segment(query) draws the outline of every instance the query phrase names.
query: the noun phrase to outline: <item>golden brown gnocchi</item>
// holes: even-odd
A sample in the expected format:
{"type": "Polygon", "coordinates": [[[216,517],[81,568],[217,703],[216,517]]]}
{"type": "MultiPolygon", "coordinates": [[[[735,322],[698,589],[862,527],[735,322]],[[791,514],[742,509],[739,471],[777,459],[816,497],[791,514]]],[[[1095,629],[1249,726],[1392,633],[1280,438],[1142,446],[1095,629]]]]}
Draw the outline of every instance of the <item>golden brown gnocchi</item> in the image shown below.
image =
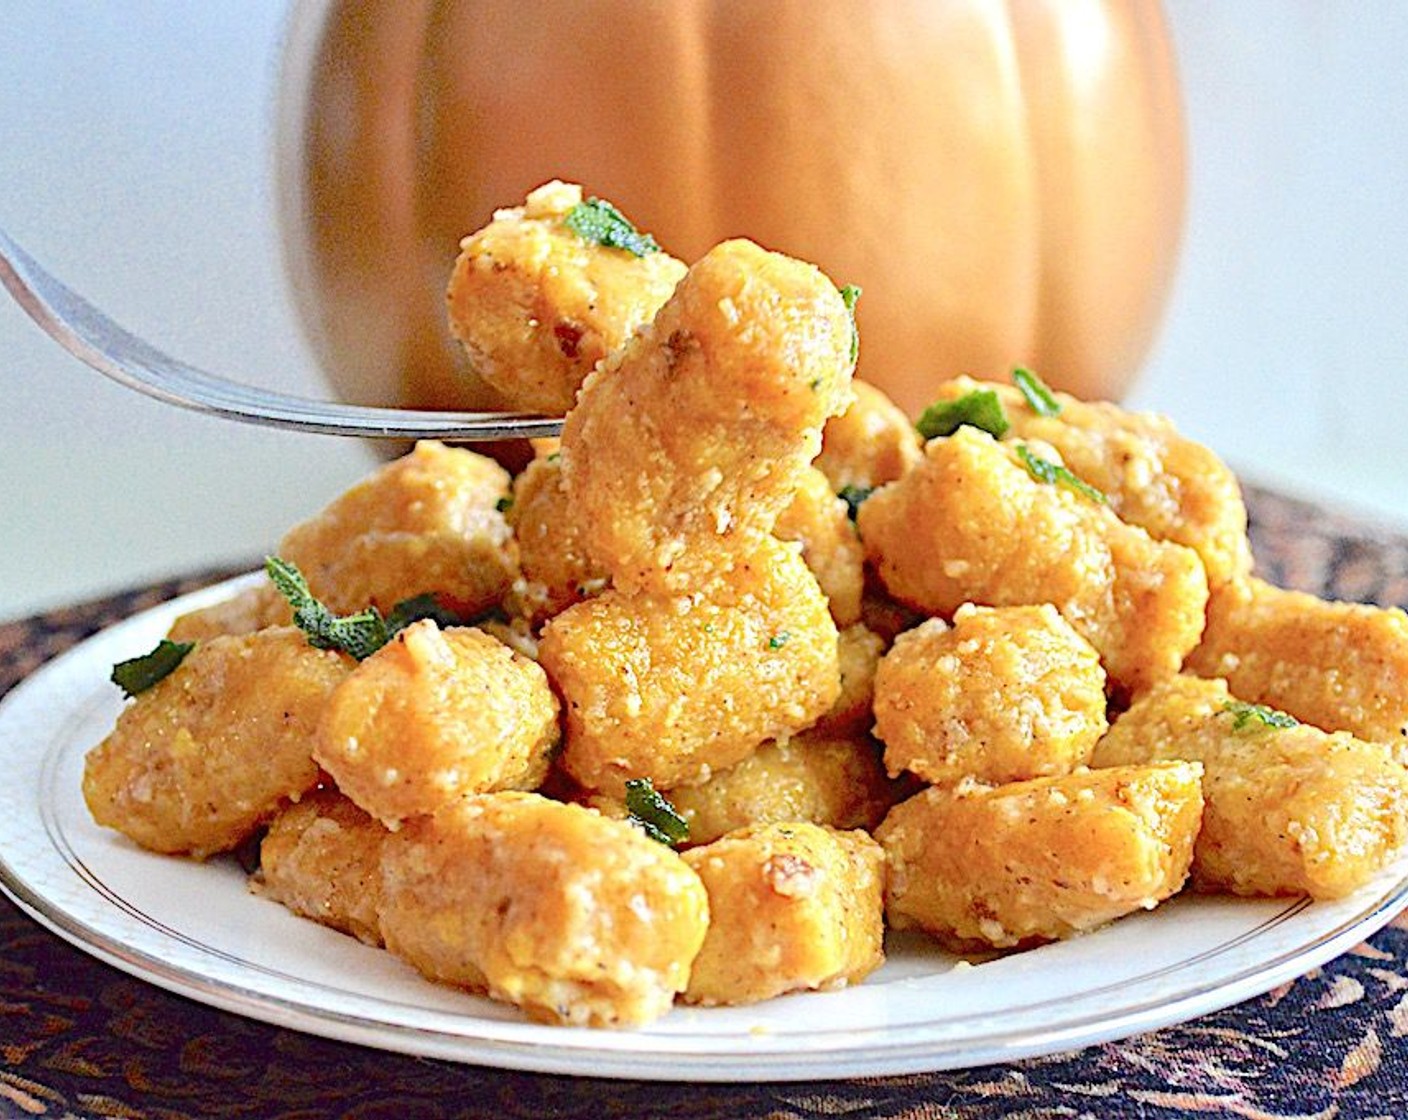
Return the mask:
{"type": "Polygon", "coordinates": [[[773,532],[779,539],[800,542],[804,560],[817,578],[838,628],[859,622],[864,581],[864,554],[845,502],[835,493],[825,475],[810,466],[801,473],[798,487],[776,522],[773,532]]]}
{"type": "Polygon", "coordinates": [[[350,660],[337,652],[314,649],[297,628],[276,627],[241,636],[221,636],[199,643],[173,672],[133,699],[118,717],[116,727],[85,759],[83,794],[92,818],[155,851],[202,857],[236,848],[288,801],[297,799],[316,785],[320,772],[313,758],[313,734],[335,688],[351,670],[350,660]]]}
{"type": "Polygon", "coordinates": [[[567,492],[580,514],[587,554],[623,587],[648,586],[667,591],[690,580],[671,571],[694,545],[745,533],[770,531],[796,489],[804,469],[819,451],[823,424],[849,404],[854,324],[838,288],[816,268],[739,240],[722,243],[694,264],[652,322],[620,347],[589,377],[564,425],[561,451],[567,492]]]}
{"type": "Polygon", "coordinates": [[[1188,661],[1190,669],[1205,676],[1226,678],[1231,691],[1241,699],[1278,708],[1325,730],[1346,730],[1363,739],[1389,744],[1400,761],[1408,761],[1408,616],[1401,608],[1386,609],[1364,604],[1324,601],[1305,593],[1278,588],[1256,578],[1222,588],[1211,600],[1205,637],[1188,661]]]}
{"type": "Polygon", "coordinates": [[[498,605],[517,573],[516,549],[501,506],[510,496],[510,475],[496,462],[475,452],[422,440],[412,452],[380,467],[310,519],[290,529],[279,545],[279,556],[300,568],[314,595],[338,613],[354,613],[371,605],[388,614],[399,602],[430,593],[458,614],[469,618],[498,605]]]}
{"type": "Polygon", "coordinates": [[[1094,763],[1103,766],[1177,759],[1195,760],[1203,766],[1206,812],[1195,850],[1194,879],[1201,888],[1251,895],[1308,894],[1317,898],[1340,897],[1369,880],[1408,837],[1408,774],[1384,745],[1363,742],[1344,732],[1330,734],[1234,699],[1223,681],[1180,676],[1161,682],[1137,700],[1095,749],[1094,763]]]}
{"type": "Polygon", "coordinates": [[[883,768],[878,744],[866,738],[831,737],[808,730],[790,738],[765,744],[744,760],[698,784],[677,787],[669,791],[669,799],[688,824],[690,844],[707,844],[730,832],[756,825],[803,821],[843,829],[873,829],[899,797],[904,785],[889,780],[883,768]]]}
{"type": "Polygon", "coordinates": [[[351,671],[333,691],[317,727],[313,756],[346,794],[371,815],[392,828],[411,816],[432,813],[458,797],[497,789],[534,788],[542,781],[559,738],[558,702],[541,667],[477,628],[451,627],[443,630],[431,619],[413,623],[351,671]]]}
{"type": "Polygon", "coordinates": [[[560,454],[552,453],[534,458],[514,480],[512,500],[506,514],[518,548],[521,578],[514,588],[515,611],[537,625],[576,602],[591,596],[606,585],[610,574],[590,561],[582,541],[582,530],[563,483],[560,454]]]}
{"type": "Polygon", "coordinates": [[[885,743],[885,762],[893,774],[906,770],[933,784],[952,784],[965,779],[994,784],[1067,773],[1087,763],[1096,742],[1106,729],[1105,675],[1095,651],[1051,605],[989,608],[967,604],[956,611],[951,627],[935,617],[900,635],[876,668],[874,704],[877,736],[885,743]]]}
{"type": "Polygon", "coordinates": [[[886,912],[892,927],[921,929],[957,950],[1021,947],[1084,933],[1129,913],[1148,909],[1180,890],[1187,876],[1203,810],[1199,763],[1173,762],[1090,771],[997,786],[932,787],[895,807],[875,833],[889,859],[886,912]]]}
{"type": "Polygon", "coordinates": [[[250,885],[259,894],[282,904],[294,913],[349,934],[366,943],[380,947],[381,851],[388,830],[334,787],[319,788],[282,810],[273,820],[259,846],[259,863],[250,885]]]}
{"type": "Polygon", "coordinates": [[[265,627],[291,624],[292,616],[288,604],[270,583],[260,583],[228,598],[183,614],[175,619],[168,631],[167,637],[174,642],[204,641],[218,636],[250,634],[265,627]]]}
{"type": "Polygon", "coordinates": [[[837,650],[840,685],[839,695],[829,710],[814,723],[809,730],[822,736],[841,737],[867,736],[873,727],[874,678],[879,661],[886,647],[885,640],[863,623],[857,623],[838,632],[837,650]]]}
{"type": "Polygon", "coordinates": [[[1253,562],[1247,535],[1247,516],[1239,483],[1229,468],[1208,448],[1181,435],[1167,418],[1149,413],[1133,413],[1108,402],[1085,402],[1064,393],[1050,393],[1054,415],[1039,413],[1018,387],[958,377],[938,388],[937,401],[952,401],[977,390],[997,393],[1010,426],[1010,439],[1037,441],[1056,450],[1065,466],[1108,497],[1111,508],[1125,521],[1144,529],[1152,537],[1192,547],[1203,561],[1211,588],[1248,576],[1253,562]]]}
{"type": "Polygon", "coordinates": [[[842,413],[829,419],[823,431],[822,449],[814,464],[826,476],[837,494],[847,489],[868,490],[899,479],[922,458],[921,441],[911,419],[880,389],[866,381],[852,379],[854,400],[842,413]]]}
{"type": "Polygon", "coordinates": [[[883,963],[883,854],[878,844],[864,831],[842,832],[799,821],[743,829],[685,853],[684,861],[698,874],[708,893],[711,921],[684,994],[685,1002],[709,1005],[750,1004],[797,990],[834,988],[858,982],[883,963]]]}
{"type": "Polygon", "coordinates": [[[631,826],[581,806],[554,801],[532,792],[476,795],[453,802],[433,816],[416,818],[388,838],[383,849],[380,924],[388,948],[426,975],[519,1006],[533,1018],[564,1024],[614,1026],[644,1023],[662,1014],[685,987],[708,926],[708,896],[698,877],[676,853],[631,826]]]}
{"type": "Polygon", "coordinates": [[[498,211],[487,226],[464,239],[447,289],[450,328],[463,347],[471,370],[497,391],[509,408],[560,414],[572,407],[577,389],[598,362],[621,346],[638,328],[649,322],[684,274],[686,265],[661,250],[633,252],[582,237],[570,227],[574,214],[582,214],[584,202],[580,186],[552,181],[530,192],[522,206],[498,211]]]}
{"type": "Polygon", "coordinates": [[[543,629],[538,658],[564,701],[563,764],[572,777],[589,789],[620,793],[626,779],[648,777],[661,789],[701,780],[744,759],[765,742],[806,728],[830,708],[840,693],[837,632],[823,595],[795,545],[760,536],[746,544],[698,550],[692,555],[704,572],[694,593],[673,595],[614,588],[557,614],[543,629]]]}

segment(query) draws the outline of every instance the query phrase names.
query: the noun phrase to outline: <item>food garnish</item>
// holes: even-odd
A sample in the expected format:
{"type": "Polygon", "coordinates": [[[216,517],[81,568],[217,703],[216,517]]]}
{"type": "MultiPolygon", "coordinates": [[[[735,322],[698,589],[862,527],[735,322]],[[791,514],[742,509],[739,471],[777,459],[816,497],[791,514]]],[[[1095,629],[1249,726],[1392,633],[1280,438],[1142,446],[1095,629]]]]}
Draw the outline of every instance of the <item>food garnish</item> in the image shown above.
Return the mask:
{"type": "Polygon", "coordinates": [[[999,439],[1008,431],[1010,424],[996,392],[991,389],[972,390],[952,401],[938,402],[927,407],[916,422],[916,428],[924,440],[948,436],[965,424],[985,431],[999,439]]]}
{"type": "Polygon", "coordinates": [[[851,317],[852,330],[850,352],[850,359],[853,364],[857,361],[859,353],[859,332],[855,320],[855,308],[863,290],[858,285],[848,284],[839,289],[842,298],[851,317]]]}
{"type": "Polygon", "coordinates": [[[377,651],[413,622],[431,618],[441,627],[467,624],[467,620],[445,606],[431,593],[414,596],[396,603],[386,617],[374,606],[351,615],[338,616],[312,594],[304,576],[295,565],[278,557],[267,557],[265,567],[268,576],[293,609],[295,623],[307,636],[310,644],[316,648],[337,650],[361,661],[377,651]]]}
{"type": "Polygon", "coordinates": [[[1107,496],[1101,491],[1085,482],[1063,465],[1052,462],[1037,455],[1025,444],[1020,444],[1016,450],[1019,458],[1033,478],[1041,482],[1057,485],[1073,491],[1093,501],[1103,504],[1108,502],[1107,496]]]}
{"type": "Polygon", "coordinates": [[[447,607],[432,593],[424,593],[396,602],[386,617],[389,638],[394,636],[401,630],[415,622],[427,619],[433,620],[440,627],[472,625],[498,613],[496,607],[473,618],[468,618],[447,607]]]}
{"type": "Polygon", "coordinates": [[[1233,717],[1233,731],[1259,730],[1264,728],[1285,729],[1298,726],[1299,722],[1294,716],[1267,706],[1239,701],[1229,701],[1223,705],[1222,710],[1233,717]]]}
{"type": "Polygon", "coordinates": [[[640,828],[652,839],[669,846],[675,846],[687,840],[689,835],[689,826],[687,821],[661,793],[657,791],[649,778],[636,778],[625,781],[625,801],[629,822],[640,828]]]}
{"type": "Polygon", "coordinates": [[[196,642],[176,642],[163,638],[153,649],[146,654],[119,662],[112,669],[110,680],[121,688],[126,696],[131,698],[154,686],[176,669],[195,646],[196,642]]]}
{"type": "Polygon", "coordinates": [[[660,246],[650,234],[640,232],[614,205],[604,200],[592,197],[574,206],[565,216],[564,221],[568,228],[586,240],[606,247],[622,249],[638,257],[660,251],[660,246]]]}
{"type": "Polygon", "coordinates": [[[846,485],[839,490],[838,496],[846,502],[850,519],[854,521],[861,504],[874,493],[875,487],[852,485],[846,485]]]}
{"type": "Polygon", "coordinates": [[[1052,391],[1034,372],[1018,366],[1012,373],[1012,380],[1034,412],[1042,417],[1054,417],[1060,414],[1062,407],[1052,391]]]}
{"type": "Polygon", "coordinates": [[[338,616],[312,595],[305,578],[295,565],[278,557],[266,557],[265,570],[271,580],[293,609],[295,624],[307,635],[309,643],[317,648],[342,651],[360,662],[387,643],[390,637],[385,618],[373,607],[352,615],[338,616]]]}

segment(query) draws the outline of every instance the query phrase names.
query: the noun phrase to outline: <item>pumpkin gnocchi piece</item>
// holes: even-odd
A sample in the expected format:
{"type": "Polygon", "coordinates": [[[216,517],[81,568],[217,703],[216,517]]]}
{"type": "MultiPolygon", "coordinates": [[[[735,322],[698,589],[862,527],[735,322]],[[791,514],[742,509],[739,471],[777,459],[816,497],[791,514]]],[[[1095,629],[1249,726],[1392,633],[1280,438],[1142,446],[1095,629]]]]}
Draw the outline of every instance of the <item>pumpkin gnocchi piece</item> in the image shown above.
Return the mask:
{"type": "Polygon", "coordinates": [[[543,627],[538,658],[562,698],[566,717],[562,761],[567,772],[585,788],[620,795],[628,778],[649,777],[659,790],[706,779],[711,773],[735,765],[765,742],[806,728],[829,709],[840,693],[838,636],[824,597],[796,545],[763,536],[691,551],[697,590],[675,596],[612,588],[555,616],[543,627]]]}
{"type": "Polygon", "coordinates": [[[996,392],[1011,426],[1008,439],[1038,441],[1056,449],[1066,467],[1107,496],[1112,509],[1126,522],[1143,528],[1151,537],[1191,547],[1201,556],[1211,588],[1248,577],[1252,568],[1246,509],[1238,479],[1211,449],[1180,434],[1169,418],[1149,412],[1135,413],[1105,401],[1083,401],[1063,392],[1049,393],[1058,411],[1054,416],[1038,413],[1017,386],[959,377],[939,387],[936,399],[949,402],[976,390],[996,392]]]}
{"type": "Polygon", "coordinates": [[[553,801],[536,794],[509,792],[468,797],[452,803],[433,816],[418,818],[387,838],[382,857],[381,927],[388,948],[430,979],[467,988],[519,1007],[536,1020],[584,1026],[625,1026],[646,1023],[669,1009],[676,995],[684,990],[709,922],[708,898],[701,881],[676,852],[626,822],[613,820],[582,806],[553,801]]]}
{"type": "Polygon", "coordinates": [[[378,914],[381,878],[380,858],[387,829],[333,787],[315,789],[296,804],[286,807],[273,819],[260,845],[260,866],[249,882],[253,892],[280,903],[294,913],[353,936],[369,945],[382,945],[378,914]]]}
{"type": "Polygon", "coordinates": [[[1025,462],[1020,450],[968,425],[948,437],[929,440],[924,461],[901,480],[880,489],[859,507],[858,524],[867,554],[891,595],[930,614],[949,615],[965,602],[999,606],[1051,603],[1097,650],[1111,683],[1134,692],[1155,680],[1176,673],[1201,636],[1208,594],[1206,576],[1196,553],[1184,546],[1152,540],[1142,529],[1127,525],[1095,497],[1034,474],[1052,462],[1028,448],[1025,462]]]}
{"type": "Polygon", "coordinates": [[[799,486],[777,520],[773,532],[780,539],[800,542],[804,561],[816,576],[838,627],[847,627],[859,621],[864,580],[864,554],[845,501],[837,496],[824,474],[812,467],[802,470],[799,486]]]}
{"type": "Polygon", "coordinates": [[[1243,700],[1270,705],[1325,730],[1345,730],[1359,738],[1389,744],[1400,762],[1408,762],[1408,616],[1402,609],[1327,600],[1253,579],[1221,589],[1211,600],[1203,643],[1189,656],[1189,668],[1200,675],[1225,679],[1231,692],[1243,700]]]}
{"type": "Polygon", "coordinates": [[[920,928],[956,952],[1024,948],[1090,931],[1122,916],[1150,908],[1176,893],[1186,881],[1203,807],[1199,763],[1165,762],[1069,774],[998,786],[932,787],[895,807],[875,834],[888,855],[887,916],[894,929],[920,928]]]}
{"type": "Polygon", "coordinates": [[[512,503],[506,513],[517,545],[521,575],[510,601],[515,610],[536,625],[571,605],[588,597],[605,586],[609,574],[588,560],[574,508],[563,485],[560,456],[551,454],[533,459],[514,479],[512,503]]]}
{"type": "Polygon", "coordinates": [[[839,831],[808,823],[789,822],[739,830],[684,854],[684,861],[698,874],[708,893],[711,920],[683,997],[686,1002],[707,1005],[737,1005],[754,1003],[790,992],[837,988],[858,982],[883,963],[883,851],[865,831],[839,831]]]}
{"type": "Polygon", "coordinates": [[[840,679],[840,693],[830,709],[813,724],[809,730],[824,737],[843,738],[868,737],[873,727],[872,709],[875,672],[885,648],[885,641],[863,623],[856,623],[840,631],[838,635],[838,660],[840,679]]]}
{"type": "Polygon", "coordinates": [[[911,420],[881,389],[857,377],[852,383],[855,398],[843,413],[828,420],[823,430],[822,449],[814,464],[827,478],[837,494],[848,489],[865,491],[899,479],[922,458],[922,442],[911,420]]]}
{"type": "Polygon", "coordinates": [[[430,813],[462,795],[501,789],[532,789],[542,781],[559,738],[559,704],[541,667],[496,638],[470,626],[441,629],[429,619],[411,624],[356,667],[336,688],[318,725],[313,755],[346,795],[368,813],[392,829],[408,817],[430,813]]]}
{"type": "Polygon", "coordinates": [[[447,608],[466,618],[498,605],[518,572],[510,529],[500,506],[510,498],[510,475],[498,463],[478,453],[432,441],[420,441],[410,453],[381,466],[310,519],[291,529],[280,544],[279,555],[302,571],[313,595],[338,614],[351,614],[373,605],[386,615],[401,601],[432,592],[447,608]]]}
{"type": "Polygon", "coordinates": [[[1051,605],[990,608],[965,604],[955,613],[952,626],[934,618],[899,636],[876,668],[874,700],[876,735],[885,743],[884,760],[892,775],[907,771],[932,784],[952,784],[966,778],[993,785],[1070,772],[1087,763],[1097,740],[1107,730],[1105,675],[1095,651],[1051,605]]]}
{"type": "Polygon", "coordinates": [[[314,730],[335,688],[349,673],[352,662],[339,653],[311,648],[303,634],[293,627],[277,627],[246,635],[220,636],[198,644],[171,673],[135,697],[121,712],[111,733],[86,755],[82,788],[88,810],[98,824],[121,832],[147,849],[202,858],[236,848],[289,801],[298,799],[318,783],[319,770],[311,755],[314,730]]]}
{"type": "Polygon", "coordinates": [[[839,829],[873,829],[899,797],[899,786],[888,779],[881,761],[879,745],[869,738],[834,737],[806,730],[792,738],[766,743],[744,760],[698,784],[670,789],[668,799],[688,824],[690,844],[707,844],[741,827],[802,820],[839,829]]]}
{"type": "Polygon", "coordinates": [[[269,582],[262,582],[223,600],[178,616],[168,630],[167,638],[174,642],[205,641],[221,635],[235,636],[249,634],[271,626],[290,625],[293,615],[287,602],[269,582]]]}
{"type": "Polygon", "coordinates": [[[686,272],[686,266],[636,231],[613,207],[598,200],[584,201],[581,186],[552,180],[529,193],[522,206],[497,210],[488,225],[463,239],[447,290],[449,324],[467,356],[469,367],[513,409],[560,415],[572,407],[579,386],[594,366],[652,318],[686,272]]]}
{"type": "Polygon", "coordinates": [[[1203,766],[1206,809],[1194,856],[1193,877],[1199,889],[1247,895],[1308,894],[1317,899],[1341,897],[1368,881],[1399,848],[1408,834],[1408,776],[1384,745],[1359,740],[1346,733],[1328,733],[1234,698],[1223,681],[1180,676],[1160,683],[1136,700],[1095,749],[1095,765],[1123,765],[1175,758],[1195,760],[1203,766]]]}
{"type": "Polygon", "coordinates": [[[855,334],[850,312],[837,287],[815,267],[737,239],[720,244],[695,263],[653,320],[589,376],[564,424],[561,455],[568,495],[578,510],[588,555],[621,586],[676,590],[689,581],[671,569],[695,543],[770,531],[796,491],[804,469],[820,450],[822,425],[849,404],[855,334]]]}

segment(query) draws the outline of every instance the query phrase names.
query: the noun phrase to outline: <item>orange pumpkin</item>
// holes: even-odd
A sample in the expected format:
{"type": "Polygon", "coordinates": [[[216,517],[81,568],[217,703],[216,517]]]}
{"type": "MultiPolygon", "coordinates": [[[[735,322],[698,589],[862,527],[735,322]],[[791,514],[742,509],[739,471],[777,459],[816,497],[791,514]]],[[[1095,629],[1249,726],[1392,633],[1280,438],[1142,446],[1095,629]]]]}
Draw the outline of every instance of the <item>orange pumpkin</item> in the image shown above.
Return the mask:
{"type": "Polygon", "coordinates": [[[1167,28],[1156,0],[890,0],[861,6],[837,0],[716,0],[690,4],[619,0],[557,0],[549,5],[493,0],[325,0],[299,10],[286,63],[280,171],[286,239],[305,321],[335,389],[347,399],[443,406],[481,405],[491,399],[467,377],[445,325],[443,293],[460,237],[548,178],[567,178],[614,202],[678,256],[692,260],[722,238],[739,235],[818,263],[839,283],[860,284],[861,373],[916,412],[936,381],[960,373],[999,377],[1019,363],[1078,395],[1119,397],[1147,352],[1168,292],[1182,226],[1185,195],[1183,121],[1167,28]]]}

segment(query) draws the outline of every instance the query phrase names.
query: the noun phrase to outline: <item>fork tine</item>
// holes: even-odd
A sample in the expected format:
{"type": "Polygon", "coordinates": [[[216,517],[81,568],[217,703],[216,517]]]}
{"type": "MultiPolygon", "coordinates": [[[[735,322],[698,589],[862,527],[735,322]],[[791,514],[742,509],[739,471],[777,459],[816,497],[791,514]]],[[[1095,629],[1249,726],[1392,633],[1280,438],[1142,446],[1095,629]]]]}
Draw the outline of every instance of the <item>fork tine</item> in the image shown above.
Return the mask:
{"type": "Polygon", "coordinates": [[[562,419],[516,413],[433,411],[362,406],[297,396],[225,379],[175,359],[126,330],[47,271],[0,228],[0,281],[15,301],[42,330],[86,365],[127,387],[168,404],[227,419],[301,432],[346,436],[406,439],[429,438],[457,441],[485,441],[560,435],[562,419]]]}

